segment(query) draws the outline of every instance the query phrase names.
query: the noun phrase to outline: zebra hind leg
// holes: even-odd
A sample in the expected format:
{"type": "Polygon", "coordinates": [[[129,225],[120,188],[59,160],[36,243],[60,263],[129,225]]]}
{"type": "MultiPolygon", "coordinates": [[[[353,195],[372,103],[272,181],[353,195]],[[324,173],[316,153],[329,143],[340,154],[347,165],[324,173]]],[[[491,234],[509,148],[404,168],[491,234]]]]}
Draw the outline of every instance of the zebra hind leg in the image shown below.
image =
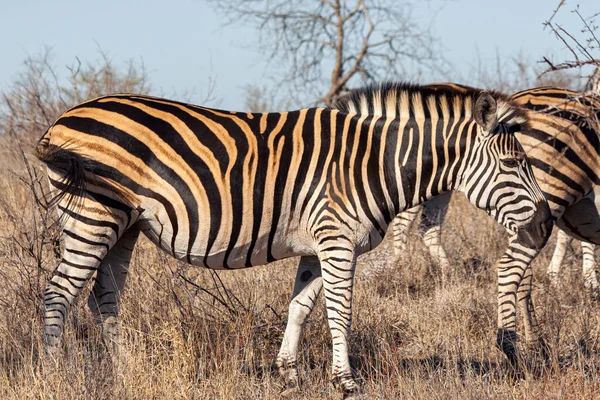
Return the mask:
{"type": "Polygon", "coordinates": [[[130,228],[121,237],[104,258],[100,264],[94,284],[88,298],[88,305],[94,316],[96,323],[101,324],[102,330],[102,339],[105,346],[112,356],[120,355],[121,333],[118,318],[120,306],[120,299],[125,283],[133,250],[140,233],[139,229],[130,228]]]}
{"type": "Polygon", "coordinates": [[[349,360],[348,338],[350,334],[352,317],[352,304],[354,275],[356,263],[356,253],[349,240],[344,240],[337,238],[335,243],[321,238],[320,243],[326,243],[327,247],[319,251],[328,322],[332,337],[333,360],[332,365],[332,376],[334,385],[342,391],[345,399],[352,399],[359,392],[359,387],[353,377],[349,360]]]}
{"type": "Polygon", "coordinates": [[[427,248],[430,254],[432,260],[439,268],[439,274],[442,286],[446,286],[450,268],[450,263],[442,243],[442,226],[445,220],[450,200],[451,200],[450,193],[445,193],[428,201],[423,204],[423,212],[419,224],[419,230],[424,244],[427,248]]]}
{"type": "Polygon", "coordinates": [[[423,207],[420,205],[404,211],[398,214],[392,222],[393,244],[394,255],[399,258],[406,253],[408,247],[409,231],[412,224],[423,207]]]}
{"type": "Polygon", "coordinates": [[[286,390],[281,394],[285,396],[297,391],[299,384],[297,365],[297,352],[302,332],[303,327],[314,307],[316,303],[323,286],[321,275],[321,269],[318,258],[314,257],[302,257],[299,264],[296,277],[292,298],[289,307],[289,312],[287,325],[282,343],[276,362],[280,374],[284,379],[286,386],[286,390]]]}
{"type": "Polygon", "coordinates": [[[581,243],[583,259],[583,271],[584,285],[590,292],[593,298],[598,298],[600,294],[600,286],[595,268],[596,264],[595,259],[595,245],[591,243],[582,241],[581,243]]]}
{"type": "Polygon", "coordinates": [[[423,242],[428,249],[433,262],[439,266],[439,273],[441,277],[441,282],[442,286],[445,286],[448,280],[449,276],[450,264],[441,240],[441,226],[432,226],[427,228],[423,234],[423,242]]]}
{"type": "Polygon", "coordinates": [[[73,302],[87,282],[93,275],[108,252],[116,236],[112,226],[88,226],[89,218],[84,224],[75,218],[70,218],[63,231],[63,240],[64,246],[63,257],[46,286],[44,293],[45,316],[44,320],[45,344],[47,354],[54,356],[58,355],[66,318],[73,302]]]}

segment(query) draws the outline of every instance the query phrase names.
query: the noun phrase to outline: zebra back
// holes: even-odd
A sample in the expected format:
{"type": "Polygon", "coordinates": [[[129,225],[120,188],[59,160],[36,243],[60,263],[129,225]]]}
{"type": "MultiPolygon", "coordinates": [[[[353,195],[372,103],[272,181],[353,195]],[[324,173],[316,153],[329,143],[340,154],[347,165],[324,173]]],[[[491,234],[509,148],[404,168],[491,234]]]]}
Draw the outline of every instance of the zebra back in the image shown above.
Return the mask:
{"type": "Polygon", "coordinates": [[[515,102],[528,110],[531,124],[531,128],[516,135],[530,158],[536,177],[556,217],[560,216],[566,207],[576,202],[592,190],[592,185],[600,185],[600,97],[590,92],[584,93],[561,88],[549,87],[542,87],[522,91],[512,96],[515,102]]]}

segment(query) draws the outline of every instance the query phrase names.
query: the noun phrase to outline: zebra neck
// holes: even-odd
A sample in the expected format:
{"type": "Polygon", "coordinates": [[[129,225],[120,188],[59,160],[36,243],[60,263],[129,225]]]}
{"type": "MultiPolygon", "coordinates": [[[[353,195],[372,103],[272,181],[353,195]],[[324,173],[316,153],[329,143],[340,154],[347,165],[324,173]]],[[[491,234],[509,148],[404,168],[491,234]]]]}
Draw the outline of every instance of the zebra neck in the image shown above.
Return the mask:
{"type": "Polygon", "coordinates": [[[472,157],[477,135],[477,128],[475,122],[462,119],[411,118],[406,120],[397,119],[391,124],[385,139],[385,160],[383,164],[387,192],[396,193],[392,218],[400,211],[416,206],[440,194],[461,188],[463,172],[472,157]]]}

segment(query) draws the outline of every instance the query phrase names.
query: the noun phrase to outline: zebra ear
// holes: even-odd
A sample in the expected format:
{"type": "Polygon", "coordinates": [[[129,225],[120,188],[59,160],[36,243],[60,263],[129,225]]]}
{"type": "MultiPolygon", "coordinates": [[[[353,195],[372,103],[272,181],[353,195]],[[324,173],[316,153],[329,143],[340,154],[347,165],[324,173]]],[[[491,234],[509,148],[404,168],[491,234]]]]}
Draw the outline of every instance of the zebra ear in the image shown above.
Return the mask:
{"type": "Polygon", "coordinates": [[[487,136],[492,133],[498,122],[496,113],[497,109],[497,104],[495,99],[487,92],[482,92],[476,100],[473,110],[476,122],[483,128],[483,133],[487,136]]]}

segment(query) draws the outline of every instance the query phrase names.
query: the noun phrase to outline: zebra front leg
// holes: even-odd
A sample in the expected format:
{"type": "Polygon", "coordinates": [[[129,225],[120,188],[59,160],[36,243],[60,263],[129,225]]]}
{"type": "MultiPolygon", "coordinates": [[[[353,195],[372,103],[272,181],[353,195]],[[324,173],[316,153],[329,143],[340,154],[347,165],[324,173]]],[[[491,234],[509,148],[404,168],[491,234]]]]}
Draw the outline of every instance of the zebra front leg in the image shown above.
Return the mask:
{"type": "Polygon", "coordinates": [[[527,267],[524,276],[517,293],[520,311],[523,319],[526,342],[529,351],[537,353],[541,356],[544,362],[548,361],[550,354],[550,349],[540,333],[539,324],[536,315],[531,295],[532,293],[532,282],[533,272],[531,267],[527,267]]]}
{"type": "MultiPolygon", "coordinates": [[[[521,245],[512,237],[508,248],[498,263],[498,321],[497,344],[507,357],[511,365],[515,370],[519,370],[519,359],[516,344],[517,340],[516,329],[516,312],[517,290],[522,282],[526,272],[531,262],[538,253],[538,250],[533,250],[521,245]]],[[[528,302],[528,306],[533,310],[533,305],[528,302]]]]}
{"type": "Polygon", "coordinates": [[[441,241],[441,225],[429,227],[423,234],[423,242],[428,249],[433,262],[439,266],[442,285],[445,285],[448,277],[450,266],[447,255],[441,241]]]}
{"type": "Polygon", "coordinates": [[[551,283],[554,287],[558,287],[559,283],[559,274],[561,267],[562,262],[564,258],[568,244],[571,242],[572,238],[566,233],[562,229],[558,231],[555,249],[550,263],[547,269],[547,273],[549,276],[551,283]]]}
{"type": "Polygon", "coordinates": [[[297,352],[304,324],[311,313],[316,303],[323,286],[320,263],[317,257],[302,257],[300,261],[296,276],[292,299],[289,306],[289,311],[287,324],[281,347],[276,362],[280,374],[284,379],[287,389],[281,395],[286,395],[296,391],[299,385],[297,366],[297,352]]]}
{"type": "Polygon", "coordinates": [[[120,352],[121,334],[118,318],[120,306],[120,299],[125,283],[133,250],[140,232],[137,228],[131,228],[125,232],[104,258],[100,264],[93,288],[88,297],[88,305],[94,316],[96,322],[102,326],[102,338],[105,345],[111,355],[118,356],[120,352]]]}
{"type": "Polygon", "coordinates": [[[408,233],[411,225],[423,207],[420,205],[404,211],[398,214],[392,222],[393,244],[394,256],[399,257],[405,254],[407,250],[409,234],[408,233]]]}
{"type": "Polygon", "coordinates": [[[321,267],[327,313],[328,322],[332,336],[333,360],[332,369],[332,378],[334,385],[342,391],[345,399],[352,398],[359,388],[353,377],[350,366],[348,348],[348,339],[350,332],[352,316],[352,302],[354,274],[356,263],[356,255],[353,247],[349,247],[349,243],[344,243],[337,239],[337,243],[329,244],[328,248],[320,251],[319,256],[321,267]]]}
{"type": "Polygon", "coordinates": [[[599,293],[600,285],[597,276],[595,266],[596,266],[595,257],[595,245],[589,242],[581,241],[582,252],[583,258],[583,273],[584,285],[591,293],[593,297],[598,297],[599,293]]]}

